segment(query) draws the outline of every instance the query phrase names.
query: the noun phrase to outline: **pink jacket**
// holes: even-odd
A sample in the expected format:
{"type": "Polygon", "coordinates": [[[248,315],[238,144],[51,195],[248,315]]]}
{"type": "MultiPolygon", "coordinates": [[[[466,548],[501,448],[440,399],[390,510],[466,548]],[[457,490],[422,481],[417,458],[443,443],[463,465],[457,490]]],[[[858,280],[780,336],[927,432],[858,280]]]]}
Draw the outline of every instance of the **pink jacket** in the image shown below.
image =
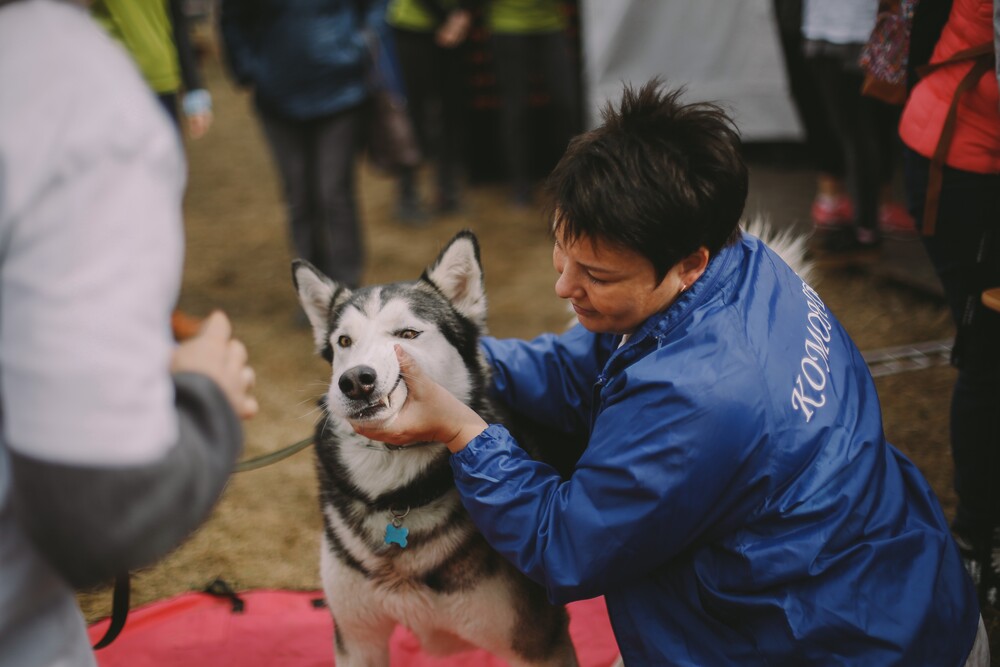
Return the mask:
{"type": "MultiPolygon", "coordinates": [[[[991,67],[960,99],[955,131],[945,161],[946,166],[977,173],[1000,173],[1000,95],[996,76],[991,67]]],[[[974,65],[969,61],[945,66],[926,75],[913,89],[902,114],[899,129],[901,141],[916,152],[928,158],[932,156],[937,145],[948,109],[960,81],[974,65]]],[[[931,63],[939,62],[964,49],[993,42],[993,0],[954,0],[950,15],[932,55],[931,63]]]]}

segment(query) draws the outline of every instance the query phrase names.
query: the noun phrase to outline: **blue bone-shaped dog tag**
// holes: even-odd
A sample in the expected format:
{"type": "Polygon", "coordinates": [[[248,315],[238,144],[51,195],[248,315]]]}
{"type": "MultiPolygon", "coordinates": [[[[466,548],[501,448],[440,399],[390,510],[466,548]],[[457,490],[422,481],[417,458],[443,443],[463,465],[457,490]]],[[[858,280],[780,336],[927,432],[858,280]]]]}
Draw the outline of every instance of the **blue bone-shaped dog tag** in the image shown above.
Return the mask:
{"type": "Polygon", "coordinates": [[[397,544],[402,548],[406,548],[407,544],[407,537],[409,530],[405,527],[398,527],[389,522],[386,527],[384,542],[388,545],[393,543],[397,544]]]}

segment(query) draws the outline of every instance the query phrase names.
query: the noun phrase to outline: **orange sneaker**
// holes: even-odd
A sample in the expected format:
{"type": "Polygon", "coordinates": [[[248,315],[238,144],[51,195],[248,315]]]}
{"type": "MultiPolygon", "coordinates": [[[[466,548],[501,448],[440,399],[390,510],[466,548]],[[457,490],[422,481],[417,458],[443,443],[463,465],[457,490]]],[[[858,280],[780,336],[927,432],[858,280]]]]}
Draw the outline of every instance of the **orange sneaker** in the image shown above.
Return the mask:
{"type": "Polygon", "coordinates": [[[912,236],[918,234],[914,221],[912,217],[903,205],[895,202],[888,202],[880,205],[878,213],[878,224],[882,232],[889,234],[908,236],[912,236]]]}
{"type": "Polygon", "coordinates": [[[810,210],[812,220],[817,230],[829,230],[842,228],[852,224],[854,216],[853,206],[848,196],[844,195],[832,195],[820,194],[815,197],[810,210]]]}

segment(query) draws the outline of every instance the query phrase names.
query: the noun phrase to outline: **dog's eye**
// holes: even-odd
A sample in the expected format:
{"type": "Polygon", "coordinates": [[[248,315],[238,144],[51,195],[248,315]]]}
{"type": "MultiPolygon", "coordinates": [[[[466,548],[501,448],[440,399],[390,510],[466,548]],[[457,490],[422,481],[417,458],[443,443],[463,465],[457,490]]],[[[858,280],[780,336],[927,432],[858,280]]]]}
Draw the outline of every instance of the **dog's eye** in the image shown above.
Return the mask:
{"type": "Polygon", "coordinates": [[[409,340],[417,338],[421,333],[421,332],[411,329],[403,329],[396,332],[394,336],[404,339],[409,340]]]}
{"type": "Polygon", "coordinates": [[[338,346],[342,348],[346,348],[351,346],[353,342],[351,338],[345,335],[338,336],[337,342],[338,346]]]}

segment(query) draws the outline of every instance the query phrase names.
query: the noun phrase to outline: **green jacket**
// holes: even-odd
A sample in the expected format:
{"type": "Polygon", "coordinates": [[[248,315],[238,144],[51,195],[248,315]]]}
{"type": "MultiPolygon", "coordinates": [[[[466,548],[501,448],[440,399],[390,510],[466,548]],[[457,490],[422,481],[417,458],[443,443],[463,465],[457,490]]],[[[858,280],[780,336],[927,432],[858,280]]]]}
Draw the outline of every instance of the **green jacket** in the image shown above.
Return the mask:
{"type": "Polygon", "coordinates": [[[438,28],[445,20],[449,12],[458,8],[468,8],[471,2],[460,0],[390,0],[386,15],[387,22],[394,27],[406,30],[421,32],[430,32],[438,28]]]}
{"type": "Polygon", "coordinates": [[[94,0],[91,9],[92,16],[101,24],[113,38],[120,42],[133,57],[147,82],[156,93],[172,93],[181,89],[181,72],[166,0],[94,0]]]}
{"type": "Polygon", "coordinates": [[[566,19],[561,10],[559,0],[490,0],[487,9],[487,25],[493,33],[522,34],[559,31],[565,29],[566,19]]]}

